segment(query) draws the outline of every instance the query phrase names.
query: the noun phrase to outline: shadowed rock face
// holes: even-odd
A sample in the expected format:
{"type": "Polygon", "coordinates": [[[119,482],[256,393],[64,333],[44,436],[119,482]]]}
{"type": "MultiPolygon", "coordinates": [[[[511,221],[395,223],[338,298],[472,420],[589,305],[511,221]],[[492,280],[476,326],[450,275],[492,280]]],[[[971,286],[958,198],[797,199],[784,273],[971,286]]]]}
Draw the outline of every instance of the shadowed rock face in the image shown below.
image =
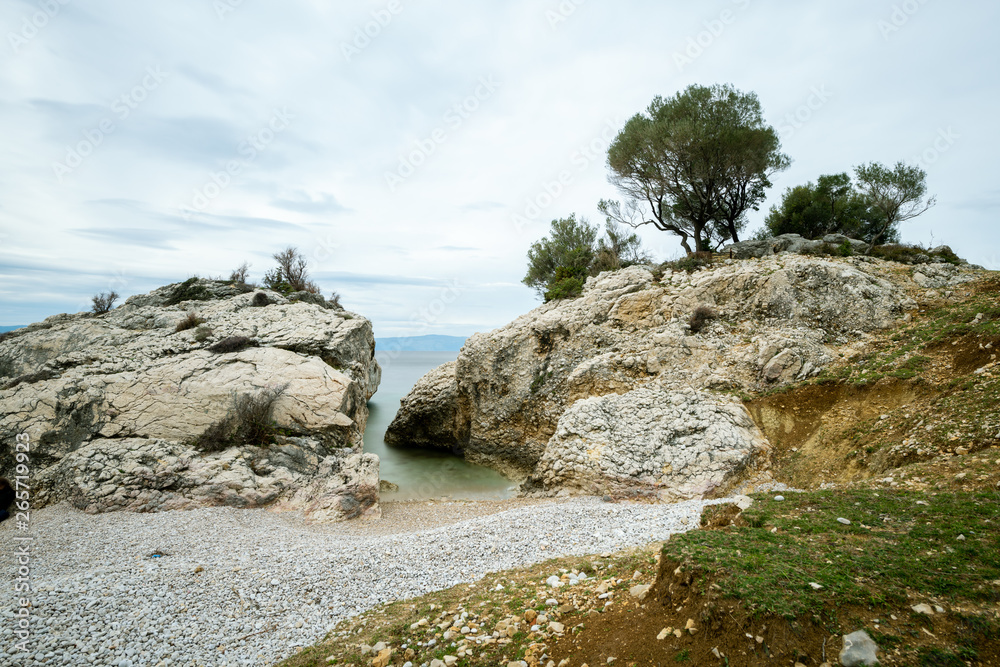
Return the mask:
{"type": "Polygon", "coordinates": [[[465,425],[459,406],[459,399],[455,374],[456,362],[448,362],[426,374],[408,395],[403,400],[400,409],[386,433],[385,440],[387,444],[400,447],[446,450],[460,455],[467,435],[464,429],[465,425]],[[420,406],[412,410],[411,406],[420,406]]]}
{"type": "Polygon", "coordinates": [[[844,347],[863,347],[871,332],[891,327],[917,304],[910,295],[924,288],[939,288],[972,279],[974,271],[945,264],[911,268],[863,257],[829,259],[783,254],[758,260],[722,262],[694,273],[668,271],[656,280],[648,268],[634,267],[589,279],[581,298],[545,304],[502,328],[469,338],[456,363],[434,370],[416,384],[387,433],[387,439],[423,447],[448,447],[462,452],[471,461],[488,465],[515,479],[528,479],[522,493],[595,492],[632,486],[659,490],[662,495],[689,496],[726,485],[761,462],[768,445],[743,407],[718,393],[762,390],[814,376],[833,361],[844,347]],[[711,306],[719,316],[694,335],[686,322],[699,305],[711,306]],[[724,424],[727,436],[717,436],[724,424]]]}
{"type": "MultiPolygon", "coordinates": [[[[0,442],[12,444],[17,433],[27,433],[31,437],[35,505],[70,499],[79,507],[94,512],[121,509],[144,511],[216,504],[252,507],[268,504],[342,471],[344,495],[360,494],[360,500],[340,513],[344,517],[377,510],[378,462],[359,455],[368,414],[367,403],[381,379],[369,320],[329,306],[318,297],[300,301],[267,291],[267,306],[254,306],[255,294],[218,281],[198,281],[200,300],[166,305],[179,286],[172,285],[132,299],[106,315],[59,315],[3,338],[0,348],[0,424],[0,442]],[[238,447],[207,455],[191,444],[228,413],[234,393],[248,393],[284,387],[273,416],[282,433],[276,446],[238,447]],[[240,336],[250,339],[254,345],[226,354],[208,350],[222,339],[240,336]],[[191,313],[204,321],[201,327],[176,332],[178,323],[191,313]],[[374,486],[374,502],[366,488],[374,486]]],[[[14,464],[12,447],[0,448],[0,474],[10,474],[14,464]]],[[[316,506],[316,514],[335,519],[338,512],[316,506]]],[[[328,488],[324,492],[330,499],[338,494],[328,488]]]]}

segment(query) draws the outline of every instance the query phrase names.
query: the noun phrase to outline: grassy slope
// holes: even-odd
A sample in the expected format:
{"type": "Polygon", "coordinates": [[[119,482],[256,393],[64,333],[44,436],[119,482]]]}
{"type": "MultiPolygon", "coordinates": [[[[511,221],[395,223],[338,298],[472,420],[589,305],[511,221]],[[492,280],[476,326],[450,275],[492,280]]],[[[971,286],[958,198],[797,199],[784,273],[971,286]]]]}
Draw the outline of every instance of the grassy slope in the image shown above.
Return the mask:
{"type": "Polygon", "coordinates": [[[532,665],[567,660],[568,666],[618,664],[819,665],[824,659],[836,663],[841,634],[864,627],[879,643],[882,664],[953,665],[1000,663],[1000,345],[1000,278],[994,274],[955,293],[950,302],[924,303],[913,320],[812,382],[747,400],[751,413],[771,422],[777,474],[804,488],[835,487],[774,499],[769,495],[755,495],[755,505],[741,515],[733,506],[708,511],[704,529],[677,536],[661,547],[607,558],[566,559],[515,572],[498,573],[480,582],[379,608],[346,622],[324,642],[283,663],[288,666],[329,664],[371,665],[372,655],[360,656],[358,645],[386,641],[393,650],[391,664],[401,665],[407,658],[403,643],[415,650],[414,665],[451,654],[459,665],[495,665],[522,658],[532,665]],[[482,647],[450,639],[435,624],[462,612],[476,614],[482,634],[512,626],[500,643],[482,647]],[[587,583],[554,591],[543,584],[547,575],[582,569],[595,574],[587,583]],[[562,634],[543,628],[532,633],[523,614],[545,610],[565,627],[562,634]],[[651,596],[639,602],[627,593],[635,583],[655,584],[651,596]],[[945,611],[929,616],[911,611],[920,602],[945,611]],[[410,624],[427,617],[429,626],[410,631],[410,624]],[[610,588],[610,599],[599,599],[601,581],[610,588]],[[555,596],[561,605],[553,612],[544,603],[555,596]],[[435,647],[419,646],[433,638],[435,647]]]}

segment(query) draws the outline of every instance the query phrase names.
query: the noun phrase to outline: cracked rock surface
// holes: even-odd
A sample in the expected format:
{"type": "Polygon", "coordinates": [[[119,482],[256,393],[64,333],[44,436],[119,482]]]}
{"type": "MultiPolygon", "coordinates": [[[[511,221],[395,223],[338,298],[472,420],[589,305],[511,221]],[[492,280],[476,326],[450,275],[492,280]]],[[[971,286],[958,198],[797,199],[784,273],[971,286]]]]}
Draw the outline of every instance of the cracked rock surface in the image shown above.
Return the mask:
{"type": "Polygon", "coordinates": [[[23,432],[31,439],[33,503],[36,507],[66,499],[90,513],[114,510],[152,511],[209,505],[260,506],[280,500],[327,520],[378,512],[378,457],[360,454],[368,412],[367,403],[381,379],[369,320],[327,304],[320,297],[241,289],[223,281],[198,280],[200,299],[167,305],[179,285],[170,285],[133,298],[105,315],[59,315],[0,338],[0,443],[0,474],[11,475],[15,465],[12,443],[23,432]],[[215,453],[200,452],[193,444],[209,427],[226,417],[234,395],[284,388],[273,409],[280,435],[276,444],[265,447],[234,447],[215,453]],[[212,345],[231,337],[246,337],[250,345],[230,352],[212,352],[212,345]],[[327,503],[306,502],[299,490],[322,487],[327,503]],[[190,314],[200,323],[182,332],[175,329],[190,314]],[[341,486],[329,488],[335,478],[341,486]]]}

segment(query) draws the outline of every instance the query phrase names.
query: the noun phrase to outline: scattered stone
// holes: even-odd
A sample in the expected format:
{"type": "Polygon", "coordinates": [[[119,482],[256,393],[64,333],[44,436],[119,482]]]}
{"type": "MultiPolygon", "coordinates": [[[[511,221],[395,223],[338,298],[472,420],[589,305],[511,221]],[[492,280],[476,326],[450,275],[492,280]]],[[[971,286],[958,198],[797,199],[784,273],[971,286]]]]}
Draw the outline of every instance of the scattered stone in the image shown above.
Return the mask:
{"type": "Polygon", "coordinates": [[[934,615],[934,611],[930,605],[923,603],[919,603],[921,604],[913,605],[911,608],[915,613],[927,615],[934,615]]]}
{"type": "Polygon", "coordinates": [[[840,663],[845,667],[857,667],[861,665],[869,666],[878,664],[877,651],[877,645],[864,630],[860,630],[843,637],[843,648],[839,656],[840,663]]]}
{"type": "Polygon", "coordinates": [[[645,585],[637,585],[630,588],[629,592],[631,596],[640,600],[645,599],[652,586],[646,583],[645,585]]]}
{"type": "Polygon", "coordinates": [[[809,582],[809,585],[815,590],[820,590],[824,588],[823,586],[815,582],[809,582]]]}
{"type": "Polygon", "coordinates": [[[538,612],[533,609],[528,609],[524,614],[524,618],[527,623],[532,624],[534,623],[538,616],[538,612]]]}
{"type": "Polygon", "coordinates": [[[957,536],[956,540],[961,541],[965,541],[966,539],[964,535],[965,534],[961,534],[957,536]]]}
{"type": "Polygon", "coordinates": [[[672,628],[663,628],[655,639],[660,640],[664,640],[668,635],[672,633],[672,628]]]}
{"type": "Polygon", "coordinates": [[[851,525],[851,521],[845,518],[838,518],[837,521],[842,524],[847,525],[851,525]]]}
{"type": "Polygon", "coordinates": [[[392,653],[392,649],[386,648],[380,651],[376,657],[372,659],[371,666],[374,667],[387,667],[390,661],[392,653]]]}
{"type": "Polygon", "coordinates": [[[553,621],[548,623],[548,630],[557,634],[561,634],[564,632],[565,628],[564,624],[557,622],[553,621]]]}
{"type": "Polygon", "coordinates": [[[774,498],[775,501],[783,501],[785,500],[784,496],[780,495],[776,495],[774,498]]]}

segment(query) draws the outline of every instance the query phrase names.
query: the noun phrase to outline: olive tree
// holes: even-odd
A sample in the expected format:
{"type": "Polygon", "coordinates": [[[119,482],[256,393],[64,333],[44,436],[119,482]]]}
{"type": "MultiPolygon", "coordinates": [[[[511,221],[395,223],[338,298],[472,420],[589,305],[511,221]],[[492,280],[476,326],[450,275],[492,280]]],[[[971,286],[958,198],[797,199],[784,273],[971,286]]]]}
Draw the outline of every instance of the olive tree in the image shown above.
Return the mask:
{"type": "Polygon", "coordinates": [[[602,200],[598,208],[611,219],[635,227],[648,224],[680,236],[682,246],[689,252],[707,250],[729,239],[737,242],[748,210],[757,210],[771,184],[770,176],[790,166],[790,159],[780,151],[780,141],[774,128],[764,123],[757,94],[741,92],[730,85],[701,86],[693,85],[668,100],[657,96],[645,112],[633,116],[613,141],[608,153],[609,180],[625,197],[624,202],[602,200]]]}
{"type": "Polygon", "coordinates": [[[886,232],[901,223],[920,215],[935,205],[937,199],[933,196],[925,200],[927,190],[926,181],[926,172],[918,166],[909,166],[900,161],[892,168],[873,162],[856,167],[855,172],[858,182],[858,188],[869,204],[880,211],[884,216],[882,223],[871,241],[868,249],[869,253],[886,232]]]}

